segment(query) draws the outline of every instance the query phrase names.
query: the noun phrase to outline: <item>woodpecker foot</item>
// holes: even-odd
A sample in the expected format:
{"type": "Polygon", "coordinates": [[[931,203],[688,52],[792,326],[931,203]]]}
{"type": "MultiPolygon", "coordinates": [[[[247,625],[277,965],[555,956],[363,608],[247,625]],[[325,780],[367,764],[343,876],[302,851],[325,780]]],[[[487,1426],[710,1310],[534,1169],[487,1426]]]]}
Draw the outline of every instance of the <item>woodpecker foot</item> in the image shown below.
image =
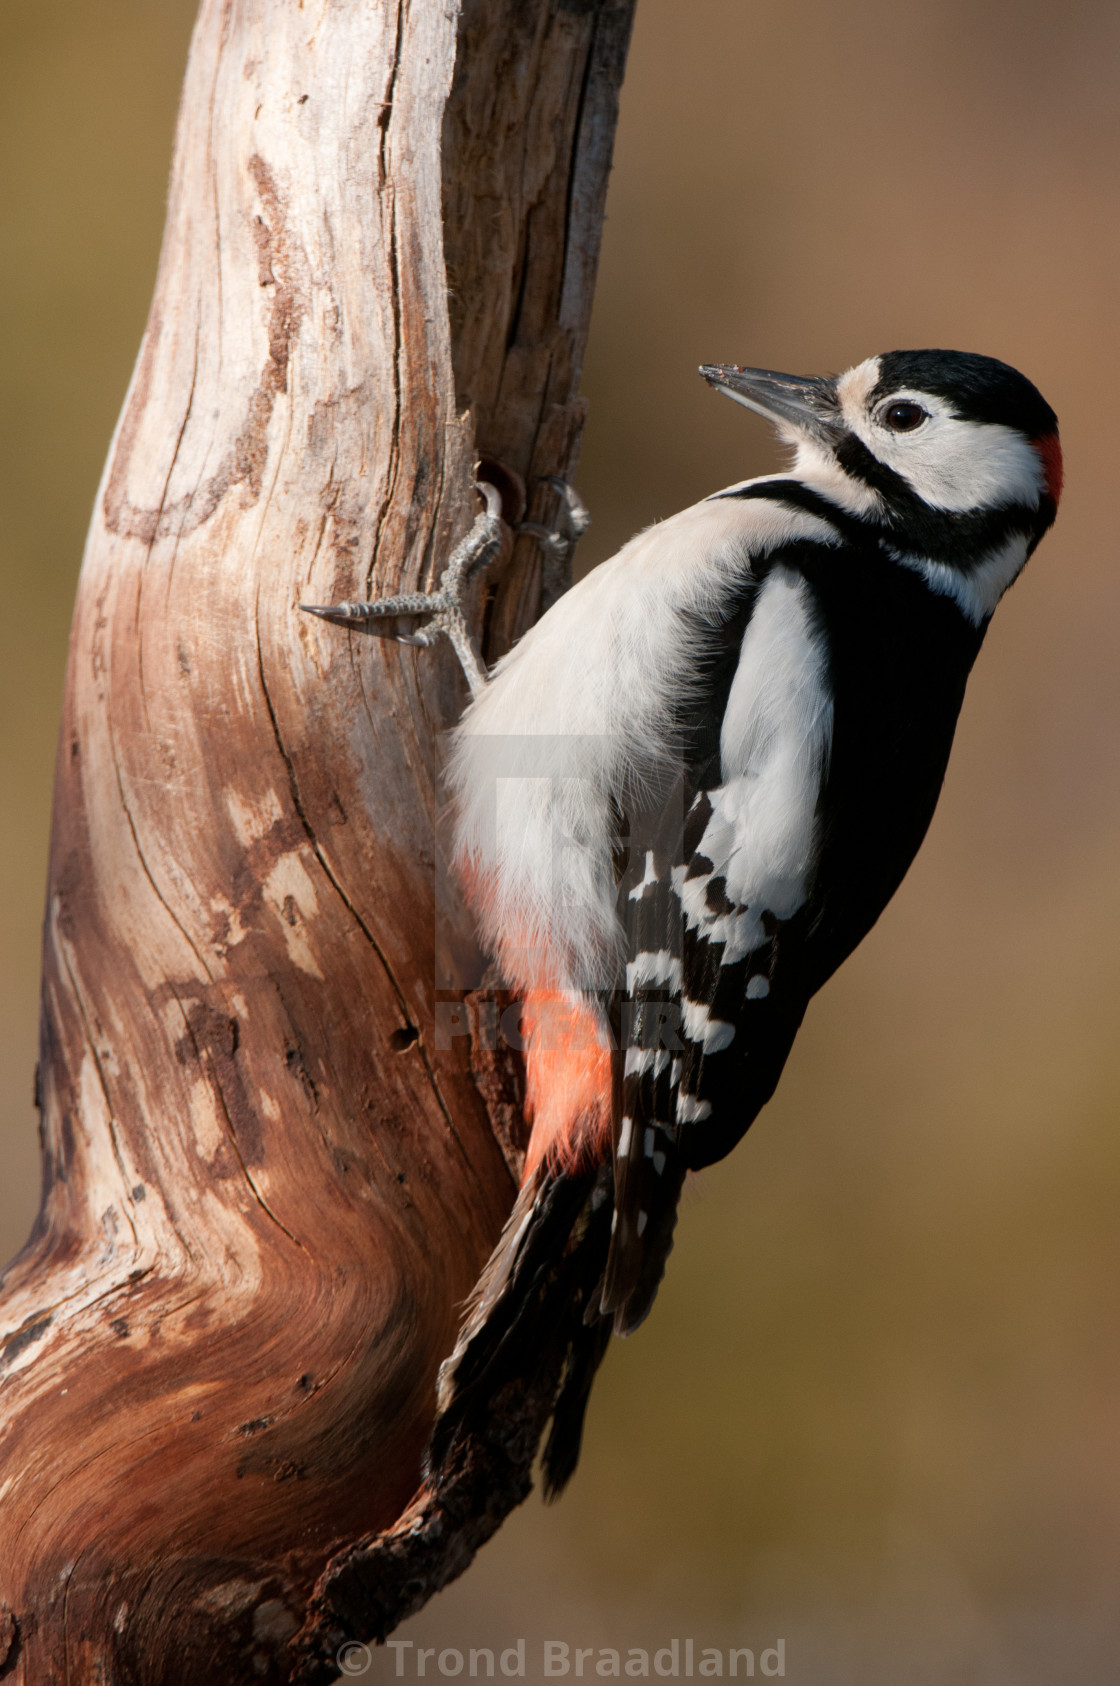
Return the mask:
{"type": "Polygon", "coordinates": [[[516,529],[518,533],[529,534],[537,538],[543,551],[541,610],[546,611],[571,585],[571,564],[576,544],[591,523],[589,511],[571,485],[558,476],[545,476],[545,483],[553,487],[561,497],[556,526],[551,528],[535,522],[523,522],[516,529]]]}
{"type": "Polygon", "coordinates": [[[436,592],[404,594],[371,602],[346,601],[328,606],[301,604],[300,609],[341,626],[402,621],[412,623],[412,630],[388,633],[399,643],[423,647],[433,646],[441,632],[448,637],[464,671],[472,696],[480,695],[489,678],[462,608],[466,586],[495,558],[501,545],[500,494],[491,484],[480,481],[474,485],[486,503],[485,511],[478,515],[470,531],[452,553],[436,592]]]}

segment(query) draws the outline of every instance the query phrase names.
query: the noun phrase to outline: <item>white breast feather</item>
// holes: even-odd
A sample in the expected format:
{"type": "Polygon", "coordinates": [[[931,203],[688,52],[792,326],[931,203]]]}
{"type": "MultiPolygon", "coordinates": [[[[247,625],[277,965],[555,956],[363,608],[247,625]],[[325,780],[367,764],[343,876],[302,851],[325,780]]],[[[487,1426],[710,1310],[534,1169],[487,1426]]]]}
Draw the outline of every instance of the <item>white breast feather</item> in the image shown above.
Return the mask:
{"type": "Polygon", "coordinates": [[[971,566],[967,573],[944,562],[892,550],[894,560],[922,575],[934,594],[951,597],[974,626],[979,626],[992,615],[1003,595],[1022,570],[1027,559],[1028,541],[1022,534],[1012,533],[1006,541],[971,566]]]}

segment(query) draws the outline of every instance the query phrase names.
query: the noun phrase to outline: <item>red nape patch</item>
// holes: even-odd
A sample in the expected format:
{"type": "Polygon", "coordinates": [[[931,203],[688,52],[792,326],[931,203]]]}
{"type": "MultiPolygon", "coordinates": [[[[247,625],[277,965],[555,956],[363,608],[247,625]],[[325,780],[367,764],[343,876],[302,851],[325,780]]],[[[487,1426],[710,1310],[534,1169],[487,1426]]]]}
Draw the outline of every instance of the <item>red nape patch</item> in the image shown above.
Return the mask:
{"type": "Polygon", "coordinates": [[[1063,457],[1060,442],[1057,433],[1051,433],[1037,438],[1032,442],[1042,458],[1044,475],[1044,489],[1056,505],[1060,502],[1064,478],[1063,457]]]}
{"type": "Polygon", "coordinates": [[[560,1169],[571,1170],[580,1165],[601,1162],[609,1151],[612,1083],[611,1058],[605,1031],[592,1013],[562,991],[529,990],[522,1009],[522,1033],[525,1039],[527,1078],[526,1115],[533,1125],[522,1179],[526,1181],[545,1159],[560,1169]]]}

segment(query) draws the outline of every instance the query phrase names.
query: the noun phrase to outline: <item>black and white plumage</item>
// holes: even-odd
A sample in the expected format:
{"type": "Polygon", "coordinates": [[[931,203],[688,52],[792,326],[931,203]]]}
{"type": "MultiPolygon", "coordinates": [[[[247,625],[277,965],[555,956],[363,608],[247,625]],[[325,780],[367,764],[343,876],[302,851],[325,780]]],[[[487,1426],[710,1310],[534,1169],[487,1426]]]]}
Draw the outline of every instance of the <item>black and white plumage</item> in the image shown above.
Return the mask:
{"type": "Polygon", "coordinates": [[[918,350],[873,357],[837,378],[805,379],[727,365],[700,370],[713,387],[771,419],[797,453],[791,472],[735,485],[641,534],[562,597],[496,668],[458,727],[452,773],[460,863],[484,937],[536,1021],[527,1054],[534,1128],[526,1184],[443,1375],[437,1449],[468,1428],[506,1377],[532,1372],[532,1336],[524,1319],[511,1346],[511,1308],[532,1302],[534,1318],[552,1320],[580,1247],[581,1312],[566,1340],[573,1406],[560,1390],[548,1479],[558,1487],[575,1463],[583,1405],[608,1321],[625,1334],[646,1315],[664,1270],[684,1174],[728,1153],[772,1094],[810,999],[876,921],[920,846],[938,798],[968,675],[995,607],[1054,518],[1062,479],[1056,417],[1033,385],[1004,363],[971,354],[918,350]],[[585,1215],[561,1246],[555,1231],[556,1187],[585,1215]],[[603,1213],[605,1175],[614,1209],[609,1231],[603,1213]],[[580,1190],[596,1190],[593,1218],[580,1190]]]}

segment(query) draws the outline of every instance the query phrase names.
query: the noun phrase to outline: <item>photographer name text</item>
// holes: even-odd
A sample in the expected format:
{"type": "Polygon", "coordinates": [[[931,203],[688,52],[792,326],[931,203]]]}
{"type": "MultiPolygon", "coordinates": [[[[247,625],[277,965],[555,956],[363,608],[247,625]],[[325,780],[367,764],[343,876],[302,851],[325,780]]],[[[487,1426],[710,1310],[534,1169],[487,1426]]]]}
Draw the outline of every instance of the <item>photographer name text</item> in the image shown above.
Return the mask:
{"type": "MultiPolygon", "coordinates": [[[[545,1679],[574,1678],[660,1678],[664,1679],[786,1677],[785,1639],[760,1649],[744,1646],[726,1649],[703,1645],[692,1638],[675,1638],[660,1648],[580,1646],[558,1639],[544,1639],[539,1657],[540,1673],[545,1679]]],[[[521,1638],[503,1650],[487,1648],[424,1647],[407,1640],[388,1640],[386,1648],[394,1654],[396,1677],[433,1678],[527,1678],[527,1643],[521,1638]]]]}

